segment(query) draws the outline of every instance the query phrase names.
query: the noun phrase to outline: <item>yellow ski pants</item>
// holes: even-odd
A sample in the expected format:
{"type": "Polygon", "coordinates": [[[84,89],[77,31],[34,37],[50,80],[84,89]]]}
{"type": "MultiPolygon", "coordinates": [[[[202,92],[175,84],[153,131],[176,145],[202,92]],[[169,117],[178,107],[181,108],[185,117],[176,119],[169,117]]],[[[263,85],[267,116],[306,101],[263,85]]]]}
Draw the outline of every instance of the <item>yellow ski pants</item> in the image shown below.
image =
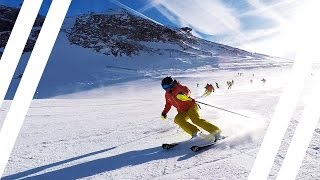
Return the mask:
{"type": "Polygon", "coordinates": [[[210,123],[204,119],[201,119],[198,112],[198,107],[196,104],[195,107],[191,108],[187,111],[183,112],[180,112],[175,116],[174,121],[180,127],[186,132],[191,135],[192,135],[198,131],[199,129],[196,127],[198,126],[210,133],[222,132],[221,131],[217,126],[216,126],[210,123]],[[188,120],[190,118],[193,124],[189,123],[188,120]]]}

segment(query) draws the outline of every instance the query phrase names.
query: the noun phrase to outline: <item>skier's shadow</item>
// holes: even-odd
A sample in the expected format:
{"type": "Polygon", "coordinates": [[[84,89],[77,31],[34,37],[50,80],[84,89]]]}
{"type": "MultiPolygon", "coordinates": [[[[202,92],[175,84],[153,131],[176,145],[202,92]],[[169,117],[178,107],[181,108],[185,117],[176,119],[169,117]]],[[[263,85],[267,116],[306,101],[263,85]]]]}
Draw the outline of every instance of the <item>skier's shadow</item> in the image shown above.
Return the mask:
{"type": "Polygon", "coordinates": [[[10,175],[2,178],[4,180],[23,178],[42,179],[77,179],[92,176],[101,173],[110,171],[124,167],[129,166],[133,166],[145,163],[156,160],[167,159],[173,157],[181,156],[177,161],[185,160],[197,154],[190,150],[181,146],[168,150],[164,150],[159,146],[152,148],[134,151],[131,151],[116,155],[104,158],[94,160],[56,170],[42,174],[34,176],[32,175],[46,169],[79,159],[100,153],[108,151],[115,148],[107,149],[72,158],[62,161],[39,167],[15,174],[10,175]]]}

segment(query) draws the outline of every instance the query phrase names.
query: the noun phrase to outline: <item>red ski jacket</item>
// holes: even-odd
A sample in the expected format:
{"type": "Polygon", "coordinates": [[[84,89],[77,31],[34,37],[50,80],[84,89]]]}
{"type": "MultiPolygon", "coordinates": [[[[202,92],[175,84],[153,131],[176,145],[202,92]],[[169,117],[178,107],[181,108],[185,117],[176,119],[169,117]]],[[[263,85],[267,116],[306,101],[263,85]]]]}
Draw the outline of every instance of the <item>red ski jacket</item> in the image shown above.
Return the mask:
{"type": "Polygon", "coordinates": [[[189,101],[182,101],[178,99],[177,98],[176,96],[180,93],[190,96],[190,91],[186,86],[182,86],[179,82],[176,82],[170,90],[166,91],[165,96],[166,102],[165,107],[162,113],[163,114],[167,114],[171,108],[171,106],[174,106],[177,110],[178,112],[182,112],[187,111],[195,106],[195,100],[189,101]]]}

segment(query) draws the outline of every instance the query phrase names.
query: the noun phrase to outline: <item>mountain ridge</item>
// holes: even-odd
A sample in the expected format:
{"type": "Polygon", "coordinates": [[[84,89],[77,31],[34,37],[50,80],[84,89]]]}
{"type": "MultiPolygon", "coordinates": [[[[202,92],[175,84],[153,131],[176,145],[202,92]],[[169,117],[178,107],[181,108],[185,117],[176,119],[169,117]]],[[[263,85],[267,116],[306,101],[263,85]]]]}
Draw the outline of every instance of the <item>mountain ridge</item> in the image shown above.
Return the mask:
{"type": "MultiPolygon", "coordinates": [[[[17,17],[19,13],[20,9],[4,6],[5,5],[0,5],[0,58],[6,45],[14,25],[17,17]]],[[[35,21],[29,37],[26,44],[24,49],[23,52],[31,52],[35,44],[37,38],[39,34],[41,27],[43,24],[45,18],[43,16],[39,15],[38,15],[35,21]]]]}
{"type": "MultiPolygon", "coordinates": [[[[219,55],[224,55],[237,56],[241,55],[248,56],[255,55],[256,58],[267,58],[267,55],[253,53],[237,48],[209,41],[192,35],[192,29],[183,29],[188,27],[177,28],[167,27],[132,13],[122,8],[115,8],[102,12],[96,13],[90,12],[66,18],[60,31],[66,32],[69,40],[70,44],[92,49],[96,52],[117,57],[120,56],[129,56],[127,57],[138,56],[142,53],[146,53],[152,55],[162,55],[166,54],[170,56],[175,53],[178,56],[204,56],[211,57],[219,55]],[[66,25],[69,21],[73,21],[74,24],[66,25]],[[159,44],[154,43],[159,43],[164,48],[159,48],[159,44]]],[[[0,19],[0,47],[2,50],[0,53],[2,53],[19,12],[19,8],[8,7],[0,4],[0,10],[1,14],[0,19]]],[[[36,20],[33,28],[25,48],[23,52],[31,52],[38,36],[45,17],[39,15],[36,20]]]]}
{"type": "MultiPolygon", "coordinates": [[[[62,26],[56,41],[36,92],[36,98],[49,98],[67,94],[109,86],[116,83],[121,83],[146,78],[161,77],[169,75],[173,76],[185,73],[194,73],[202,71],[231,70],[254,68],[260,68],[285,65],[286,64],[277,62],[275,58],[269,56],[249,52],[239,49],[201,39],[192,35],[189,28],[175,29],[166,27],[147,19],[134,15],[123,9],[101,13],[90,13],[66,18],[62,26]]],[[[22,55],[5,99],[12,99],[23,75],[24,70],[28,62],[31,52],[31,48],[22,55]]],[[[33,28],[33,32],[39,32],[41,28],[39,25],[33,28]]],[[[34,41],[36,41],[36,37],[28,37],[34,41]]],[[[0,50],[4,50],[1,46],[0,50]]]]}
{"type": "MultiPolygon", "coordinates": [[[[143,52],[155,55],[171,54],[174,52],[181,55],[200,56],[206,56],[210,57],[223,54],[226,55],[232,53],[236,56],[242,54],[245,56],[251,56],[253,53],[229,46],[216,43],[193,36],[191,32],[192,30],[187,31],[182,28],[177,28],[175,29],[160,25],[152,21],[133,14],[124,9],[118,8],[120,9],[110,10],[104,13],[91,13],[74,16],[75,20],[75,24],[72,28],[66,29],[71,44],[75,44],[87,48],[91,48],[98,52],[108,55],[119,56],[126,55],[130,57],[134,55],[138,55],[143,52]],[[164,43],[170,46],[170,45],[179,46],[174,48],[163,48],[155,47],[151,44],[145,44],[143,43],[164,43]],[[199,48],[199,45],[206,46],[206,49],[199,48]]],[[[256,58],[264,58],[270,56],[259,54],[256,58]]]]}

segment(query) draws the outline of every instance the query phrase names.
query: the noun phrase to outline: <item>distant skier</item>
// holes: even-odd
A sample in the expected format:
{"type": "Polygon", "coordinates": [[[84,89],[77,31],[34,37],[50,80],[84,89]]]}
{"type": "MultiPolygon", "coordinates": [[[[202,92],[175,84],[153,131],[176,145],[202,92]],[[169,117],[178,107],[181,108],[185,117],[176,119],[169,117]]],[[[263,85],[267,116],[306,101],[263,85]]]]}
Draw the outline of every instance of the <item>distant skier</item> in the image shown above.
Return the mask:
{"type": "Polygon", "coordinates": [[[177,109],[178,113],[174,118],[174,122],[180,127],[187,133],[193,137],[197,137],[199,135],[203,133],[199,130],[197,125],[208,132],[213,135],[212,137],[216,139],[220,137],[221,130],[216,126],[210,123],[204,119],[201,119],[198,112],[198,106],[195,101],[195,100],[190,97],[191,92],[187,87],[182,85],[176,80],[171,77],[166,77],[161,81],[162,88],[166,91],[165,96],[166,103],[164,109],[161,114],[161,117],[163,120],[167,118],[167,114],[173,105],[177,109]],[[189,118],[194,123],[192,124],[187,121],[189,118]]]}
{"type": "Polygon", "coordinates": [[[209,96],[213,91],[214,93],[214,88],[212,84],[208,84],[207,82],[207,85],[205,87],[205,91],[203,95],[201,96],[204,97],[209,96]]]}
{"type": "Polygon", "coordinates": [[[219,88],[219,85],[216,81],[215,83],[217,88],[219,88]]]}
{"type": "Polygon", "coordinates": [[[232,89],[231,88],[234,83],[233,79],[232,81],[227,81],[228,89],[232,89]]]}
{"type": "Polygon", "coordinates": [[[261,80],[264,84],[266,81],[266,79],[264,78],[261,80]]]}

